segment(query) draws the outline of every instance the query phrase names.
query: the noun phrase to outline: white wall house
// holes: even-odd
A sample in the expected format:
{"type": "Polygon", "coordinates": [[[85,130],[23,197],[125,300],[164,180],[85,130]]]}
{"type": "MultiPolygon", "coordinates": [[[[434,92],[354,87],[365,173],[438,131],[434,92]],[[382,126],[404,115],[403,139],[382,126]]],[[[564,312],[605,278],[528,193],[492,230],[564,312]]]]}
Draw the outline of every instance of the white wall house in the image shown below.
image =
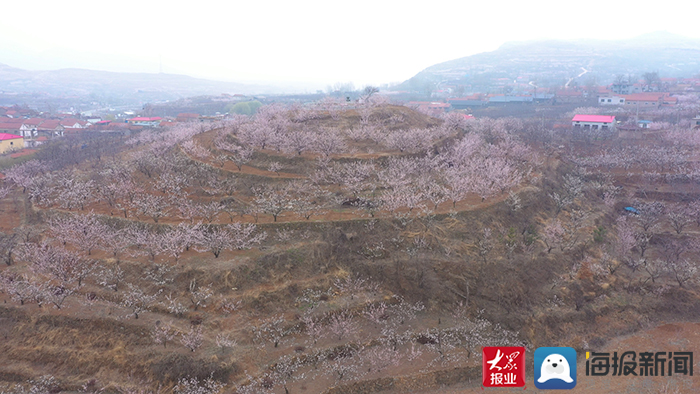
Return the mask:
{"type": "Polygon", "coordinates": [[[614,96],[607,96],[603,97],[599,97],[599,105],[624,105],[625,103],[625,99],[624,97],[614,96]]]}
{"type": "Polygon", "coordinates": [[[610,130],[615,128],[615,116],[597,115],[584,115],[578,114],[573,117],[572,122],[572,126],[575,128],[590,129],[588,130],[606,129],[610,130]]]}
{"type": "Polygon", "coordinates": [[[36,137],[38,132],[36,127],[35,125],[27,124],[22,124],[22,125],[19,130],[21,135],[26,138],[29,138],[36,137]]]}

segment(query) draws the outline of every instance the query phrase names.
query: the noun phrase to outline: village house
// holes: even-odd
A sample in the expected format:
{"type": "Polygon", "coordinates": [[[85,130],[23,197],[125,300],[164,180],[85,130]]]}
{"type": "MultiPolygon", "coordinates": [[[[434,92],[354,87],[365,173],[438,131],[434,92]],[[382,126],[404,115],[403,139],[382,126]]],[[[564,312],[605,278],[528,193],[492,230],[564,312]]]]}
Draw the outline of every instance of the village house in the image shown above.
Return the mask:
{"type": "Polygon", "coordinates": [[[27,119],[23,119],[19,130],[19,134],[26,138],[33,138],[42,135],[49,137],[64,136],[63,131],[67,128],[62,125],[60,120],[54,119],[32,118],[27,119]]]}
{"type": "Polygon", "coordinates": [[[40,137],[29,139],[25,139],[24,143],[26,148],[33,148],[43,144],[47,142],[48,141],[48,137],[44,136],[38,136],[40,137]]]}
{"type": "Polygon", "coordinates": [[[21,119],[4,118],[0,118],[0,133],[7,133],[11,134],[20,135],[20,129],[22,125],[21,119]]]}
{"type": "Polygon", "coordinates": [[[160,124],[158,125],[162,128],[166,128],[171,127],[179,123],[173,120],[162,120],[160,124]]]}
{"type": "Polygon", "coordinates": [[[38,133],[38,126],[46,119],[38,118],[30,118],[23,121],[19,130],[21,135],[26,138],[36,137],[38,133]]]}
{"type": "Polygon", "coordinates": [[[595,94],[597,98],[605,96],[606,97],[614,95],[614,92],[607,87],[605,86],[596,86],[595,88],[590,90],[590,94],[595,94]]]}
{"type": "Polygon", "coordinates": [[[676,90],[683,92],[695,92],[700,91],[700,78],[683,78],[676,86],[676,90]]]}
{"type": "Polygon", "coordinates": [[[24,147],[24,140],[22,136],[18,135],[11,134],[5,133],[0,133],[0,154],[16,150],[23,149],[24,147]]]}
{"type": "Polygon", "coordinates": [[[158,127],[162,119],[161,117],[133,117],[135,118],[128,119],[127,122],[132,125],[138,126],[151,127],[158,127]]]}
{"type": "Polygon", "coordinates": [[[89,129],[93,132],[106,133],[114,133],[123,135],[127,136],[131,134],[132,131],[139,131],[143,129],[143,126],[136,126],[128,123],[120,122],[113,122],[109,120],[105,120],[96,123],[89,129]]]}
{"type": "Polygon", "coordinates": [[[616,96],[603,96],[598,98],[599,105],[603,106],[614,105],[624,105],[625,103],[625,99],[624,97],[616,96]]]}
{"type": "Polygon", "coordinates": [[[599,129],[610,130],[615,128],[615,116],[599,115],[588,115],[578,114],[573,117],[572,121],[572,125],[574,128],[578,128],[594,130],[599,129]]]}
{"type": "Polygon", "coordinates": [[[567,89],[556,91],[555,96],[556,101],[560,103],[567,103],[580,102],[585,101],[584,92],[574,89],[567,89]]]}
{"type": "Polygon", "coordinates": [[[60,124],[60,120],[54,119],[48,119],[41,123],[37,128],[39,135],[45,135],[50,137],[63,136],[64,134],[65,127],[60,124]]]}
{"type": "Polygon", "coordinates": [[[454,98],[447,99],[447,102],[455,109],[470,109],[474,107],[480,107],[488,105],[488,101],[482,99],[482,94],[472,94],[474,95],[464,97],[454,98]]]}
{"type": "Polygon", "coordinates": [[[622,96],[625,100],[625,105],[631,108],[648,109],[657,109],[663,106],[671,106],[677,103],[677,97],[671,97],[668,93],[658,92],[646,92],[644,93],[640,93],[622,96]]]}
{"type": "Polygon", "coordinates": [[[626,95],[638,93],[642,92],[642,84],[635,84],[623,81],[624,82],[613,83],[611,86],[611,91],[616,94],[626,95]]]}
{"type": "Polygon", "coordinates": [[[435,102],[410,101],[408,104],[409,107],[415,108],[421,111],[433,114],[440,114],[445,112],[451,107],[449,103],[435,102]]]}
{"type": "Polygon", "coordinates": [[[88,126],[88,122],[72,118],[67,118],[69,119],[64,119],[59,122],[61,126],[62,126],[67,129],[80,129],[87,128],[88,126]]]}

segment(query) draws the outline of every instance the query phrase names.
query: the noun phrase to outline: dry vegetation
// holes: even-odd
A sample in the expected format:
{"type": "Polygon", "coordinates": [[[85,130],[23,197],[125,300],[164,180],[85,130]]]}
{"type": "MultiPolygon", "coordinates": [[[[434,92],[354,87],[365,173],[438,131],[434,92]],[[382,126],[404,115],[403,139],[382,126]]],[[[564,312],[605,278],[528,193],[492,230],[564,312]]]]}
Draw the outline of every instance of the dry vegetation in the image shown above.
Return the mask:
{"type": "Polygon", "coordinates": [[[480,348],[487,345],[571,346],[579,350],[598,349],[614,336],[635,331],[662,319],[686,320],[698,312],[697,294],[700,211],[697,201],[697,146],[686,130],[656,131],[642,141],[565,133],[556,135],[536,124],[507,118],[466,121],[457,113],[438,120],[402,107],[373,103],[350,109],[328,101],[313,107],[265,107],[255,118],[237,118],[221,124],[197,124],[141,133],[129,138],[88,136],[47,145],[31,160],[9,169],[0,183],[0,338],[0,392],[32,392],[317,393],[403,392],[479,380],[480,348]],[[636,207],[638,214],[627,214],[626,206],[636,207]]]}

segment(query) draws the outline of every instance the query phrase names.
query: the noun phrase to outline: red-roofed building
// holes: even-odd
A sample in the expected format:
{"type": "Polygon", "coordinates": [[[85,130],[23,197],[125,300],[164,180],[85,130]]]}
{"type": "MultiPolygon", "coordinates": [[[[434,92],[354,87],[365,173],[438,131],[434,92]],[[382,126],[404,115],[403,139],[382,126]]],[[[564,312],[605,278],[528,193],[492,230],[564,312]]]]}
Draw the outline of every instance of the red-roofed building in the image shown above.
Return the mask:
{"type": "Polygon", "coordinates": [[[53,136],[63,136],[63,132],[65,128],[60,124],[60,120],[54,119],[48,119],[41,123],[36,129],[41,133],[47,134],[53,136]]]}
{"type": "Polygon", "coordinates": [[[22,121],[22,124],[32,126],[37,126],[44,122],[47,119],[39,118],[30,118],[22,121]]]}
{"type": "Polygon", "coordinates": [[[21,135],[27,138],[37,136],[38,126],[47,119],[37,118],[30,118],[28,119],[24,119],[19,130],[21,135]]]}
{"type": "Polygon", "coordinates": [[[10,151],[16,150],[24,148],[24,140],[22,136],[13,134],[4,133],[0,133],[0,154],[10,151]]]}
{"type": "Polygon", "coordinates": [[[651,108],[658,108],[664,105],[675,105],[678,100],[674,97],[670,97],[669,93],[655,92],[647,92],[645,93],[640,93],[622,96],[625,98],[626,106],[642,109],[651,108]]]}
{"type": "Polygon", "coordinates": [[[17,123],[5,122],[5,119],[1,119],[3,120],[0,120],[0,133],[20,134],[20,128],[22,124],[21,123],[17,123]]]}
{"type": "Polygon", "coordinates": [[[608,89],[608,87],[602,86],[597,86],[595,91],[598,96],[605,96],[610,95],[613,93],[612,90],[608,89]]]}
{"type": "Polygon", "coordinates": [[[23,119],[15,118],[4,117],[0,117],[0,123],[9,124],[21,124],[23,123],[23,119]]]}
{"type": "Polygon", "coordinates": [[[661,105],[662,107],[673,106],[677,104],[678,102],[678,98],[676,97],[668,96],[664,96],[662,99],[662,103],[661,105]]]}
{"type": "Polygon", "coordinates": [[[615,126],[615,116],[599,115],[588,115],[578,114],[573,117],[572,121],[572,125],[574,128],[593,129],[591,130],[602,129],[613,129],[615,126]]]}
{"type": "Polygon", "coordinates": [[[60,121],[59,124],[65,128],[70,128],[77,129],[86,128],[87,126],[87,122],[78,119],[72,118],[68,118],[70,119],[65,119],[60,121]]]}
{"type": "MultiPolygon", "coordinates": [[[[98,121],[88,127],[92,131],[101,131],[109,129],[112,122],[109,120],[100,120],[102,121],[98,121]]],[[[118,123],[122,125],[126,125],[128,124],[122,123],[118,123]]]]}
{"type": "Polygon", "coordinates": [[[159,125],[162,119],[161,117],[136,117],[127,120],[129,124],[130,124],[138,126],[155,127],[159,125]]]}
{"type": "Polygon", "coordinates": [[[143,130],[143,126],[138,126],[131,124],[122,122],[114,121],[103,121],[98,124],[93,125],[89,130],[92,132],[109,133],[116,133],[124,135],[128,135],[132,132],[143,130]]]}

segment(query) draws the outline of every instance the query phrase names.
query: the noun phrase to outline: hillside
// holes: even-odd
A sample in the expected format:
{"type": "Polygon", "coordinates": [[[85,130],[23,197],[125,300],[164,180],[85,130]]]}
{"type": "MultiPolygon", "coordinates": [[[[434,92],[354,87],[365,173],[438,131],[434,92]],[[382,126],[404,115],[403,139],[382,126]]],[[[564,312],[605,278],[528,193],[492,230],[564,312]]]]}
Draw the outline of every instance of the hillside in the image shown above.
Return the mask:
{"type": "Polygon", "coordinates": [[[57,97],[70,97],[95,101],[106,101],[114,103],[138,103],[162,101],[202,95],[219,95],[223,93],[236,94],[263,94],[278,91],[274,88],[269,86],[249,85],[237,83],[205,80],[182,75],[170,74],[128,73],[78,69],[68,69],[33,71],[15,68],[0,63],[0,90],[6,94],[22,94],[47,95],[57,97]]]}
{"type": "MultiPolygon", "coordinates": [[[[121,136],[86,134],[47,143],[30,159],[6,169],[0,187],[0,392],[19,394],[30,392],[135,393],[338,394],[427,392],[454,387],[480,390],[481,346],[572,346],[579,352],[603,349],[616,338],[670,321],[693,322],[698,312],[700,212],[696,166],[700,139],[688,130],[648,130],[643,139],[543,129],[539,119],[532,124],[514,118],[468,120],[456,112],[436,119],[408,108],[378,102],[352,104],[328,99],[311,106],[264,105],[254,117],[235,117],[219,123],[193,123],[121,136]],[[623,208],[632,204],[641,214],[627,214],[623,208]]],[[[684,341],[671,337],[680,348],[658,350],[684,351],[684,341]]]]}
{"type": "Polygon", "coordinates": [[[571,78],[579,76],[584,70],[588,72],[577,81],[583,86],[589,78],[595,78],[598,84],[611,83],[616,75],[633,76],[639,79],[644,72],[658,71],[661,77],[688,77],[700,73],[700,40],[692,39],[667,33],[660,32],[647,34],[629,40],[557,40],[514,42],[504,44],[495,51],[478,54],[430,66],[396,88],[398,90],[405,89],[420,90],[425,83],[435,83],[447,81],[473,86],[476,90],[495,85],[498,78],[505,78],[512,81],[519,77],[526,77],[525,83],[533,80],[540,86],[562,86],[571,78]]]}

